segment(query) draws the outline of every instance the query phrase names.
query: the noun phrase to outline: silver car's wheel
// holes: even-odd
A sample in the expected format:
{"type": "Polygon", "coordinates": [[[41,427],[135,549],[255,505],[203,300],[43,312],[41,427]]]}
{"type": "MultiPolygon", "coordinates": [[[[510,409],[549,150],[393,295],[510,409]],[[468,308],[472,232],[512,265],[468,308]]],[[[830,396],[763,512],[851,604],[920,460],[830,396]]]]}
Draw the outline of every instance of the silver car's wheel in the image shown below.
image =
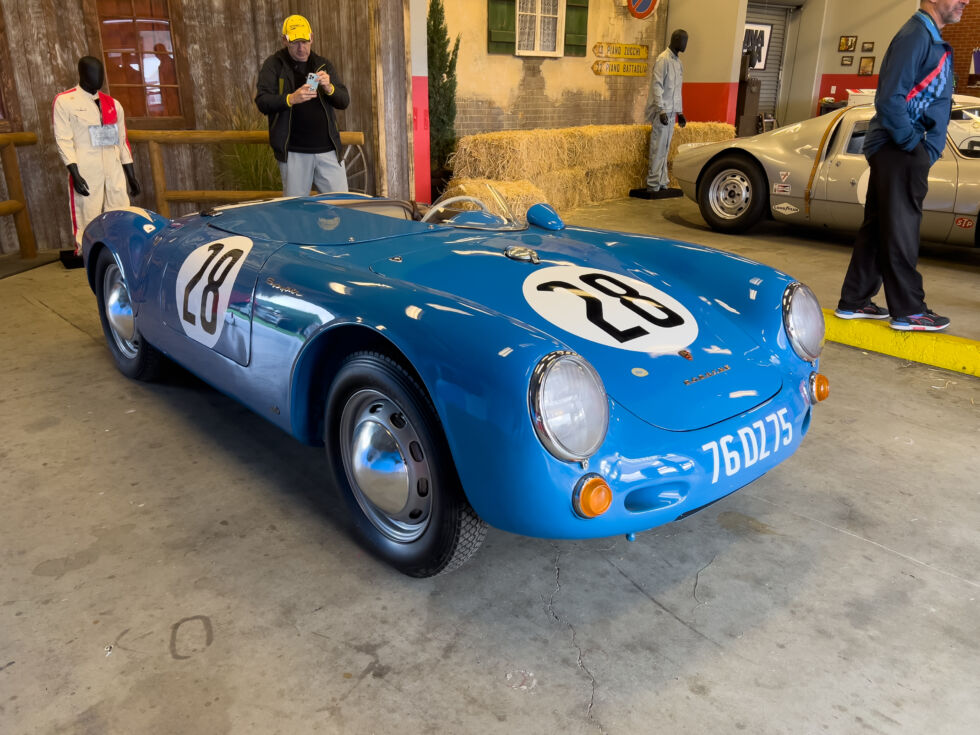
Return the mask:
{"type": "Polygon", "coordinates": [[[102,247],[94,261],[94,278],[100,318],[109,350],[118,369],[128,377],[141,380],[154,380],[160,375],[164,362],[162,354],[144,340],[137,326],[130,294],[124,274],[110,251],[102,247]]]}
{"type": "Polygon", "coordinates": [[[698,203],[703,217],[713,229],[725,232],[741,232],[756,224],[762,217],[768,204],[768,191],[765,176],[757,164],[744,156],[728,154],[711,163],[706,169],[702,177],[698,193],[698,203]]]}
{"type": "Polygon", "coordinates": [[[753,193],[751,183],[746,175],[739,169],[726,169],[718,174],[711,182],[708,194],[708,200],[712,210],[716,216],[728,220],[733,220],[742,216],[752,203],[753,193]]]}
{"type": "Polygon", "coordinates": [[[457,568],[476,552],[486,535],[487,526],[474,512],[461,488],[453,460],[432,402],[414,377],[402,364],[376,352],[357,352],[348,357],[340,367],[330,387],[324,413],[326,451],[337,486],[350,512],[354,529],[370,549],[404,573],[418,577],[427,577],[457,568]]]}

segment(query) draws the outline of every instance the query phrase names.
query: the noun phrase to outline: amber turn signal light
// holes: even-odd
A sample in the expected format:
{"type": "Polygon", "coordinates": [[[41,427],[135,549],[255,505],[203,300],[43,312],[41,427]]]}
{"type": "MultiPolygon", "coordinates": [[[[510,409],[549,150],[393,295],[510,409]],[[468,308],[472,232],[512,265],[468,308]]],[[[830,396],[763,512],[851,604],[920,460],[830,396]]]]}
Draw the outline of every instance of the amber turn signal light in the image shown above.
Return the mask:
{"type": "Polygon", "coordinates": [[[594,518],[600,516],[610,508],[612,501],[612,491],[604,479],[597,475],[588,475],[579,481],[573,500],[574,510],[581,516],[585,518],[594,518]]]}
{"type": "Polygon", "coordinates": [[[812,403],[818,403],[826,400],[829,396],[829,379],[825,375],[817,373],[813,373],[810,378],[810,395],[812,403]]]}

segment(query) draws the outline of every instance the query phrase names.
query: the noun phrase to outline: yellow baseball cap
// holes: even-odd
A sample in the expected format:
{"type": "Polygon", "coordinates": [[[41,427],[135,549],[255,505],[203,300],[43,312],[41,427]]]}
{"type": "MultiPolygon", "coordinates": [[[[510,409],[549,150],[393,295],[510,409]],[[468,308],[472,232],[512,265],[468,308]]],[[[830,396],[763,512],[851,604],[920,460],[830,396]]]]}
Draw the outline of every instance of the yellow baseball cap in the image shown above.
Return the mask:
{"type": "Polygon", "coordinates": [[[285,19],[282,29],[282,34],[286,37],[287,41],[292,42],[299,40],[311,41],[311,27],[306,18],[300,15],[291,15],[285,19]]]}

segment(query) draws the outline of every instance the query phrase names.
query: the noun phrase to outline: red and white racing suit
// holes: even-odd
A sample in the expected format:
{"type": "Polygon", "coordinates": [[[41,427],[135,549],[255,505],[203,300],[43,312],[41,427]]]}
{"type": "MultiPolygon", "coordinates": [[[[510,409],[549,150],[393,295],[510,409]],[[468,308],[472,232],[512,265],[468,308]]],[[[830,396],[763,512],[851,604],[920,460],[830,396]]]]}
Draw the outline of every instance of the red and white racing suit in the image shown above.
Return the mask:
{"type": "Polygon", "coordinates": [[[127,183],[122,165],[132,163],[133,159],[126,135],[123,107],[113,98],[101,92],[94,95],[77,86],[56,96],[53,105],[53,128],[60,157],[65,165],[77,164],[80,176],[86,181],[90,194],[83,197],[73,190],[69,176],[69,190],[73,233],[78,253],[85,227],[94,217],[106,210],[130,206],[127,183]],[[113,137],[111,129],[114,125],[116,133],[113,137]]]}

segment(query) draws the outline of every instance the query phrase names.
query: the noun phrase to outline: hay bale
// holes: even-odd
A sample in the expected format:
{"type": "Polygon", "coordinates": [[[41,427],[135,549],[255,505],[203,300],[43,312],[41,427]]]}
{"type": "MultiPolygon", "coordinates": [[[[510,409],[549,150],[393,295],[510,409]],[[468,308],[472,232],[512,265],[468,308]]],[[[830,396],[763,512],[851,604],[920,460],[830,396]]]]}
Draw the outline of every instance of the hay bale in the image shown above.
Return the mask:
{"type": "Polygon", "coordinates": [[[479,178],[510,181],[533,180],[535,176],[557,168],[563,168],[568,153],[564,150],[565,141],[563,137],[554,135],[551,130],[539,130],[525,131],[506,131],[466,136],[459,140],[456,151],[450,160],[454,176],[460,178],[479,178]]]}
{"type": "Polygon", "coordinates": [[[586,181],[586,169],[582,167],[569,167],[548,172],[538,177],[535,182],[544,193],[548,201],[559,213],[588,203],[588,189],[586,181]]]}
{"type": "MultiPolygon", "coordinates": [[[[566,128],[507,131],[466,136],[460,139],[456,152],[451,160],[455,181],[489,180],[509,202],[513,197],[515,214],[523,215],[531,198],[539,195],[560,212],[597,201],[628,196],[630,189],[644,186],[647,171],[650,129],[648,125],[591,125],[566,128]],[[506,183],[518,184],[517,189],[507,189],[506,183]]],[[[684,128],[676,127],[668,157],[671,162],[678,147],[687,143],[729,140],[735,137],[735,127],[729,124],[691,122],[684,128]]]]}
{"type": "Polygon", "coordinates": [[[679,145],[691,143],[704,143],[735,139],[735,129],[733,125],[725,123],[709,122],[691,122],[684,128],[676,127],[667,160],[673,159],[679,145]]]}
{"type": "MultiPolygon", "coordinates": [[[[528,181],[505,181],[482,179],[453,178],[449,183],[443,196],[447,197],[464,195],[473,196],[480,196],[483,185],[490,185],[494,187],[511,211],[514,216],[521,220],[525,220],[527,209],[534,204],[548,201],[541,189],[528,181]]],[[[493,202],[486,202],[491,212],[506,216],[506,213],[498,211],[493,202]]]]}
{"type": "Polygon", "coordinates": [[[649,142],[649,126],[625,125],[592,125],[563,129],[562,134],[567,136],[569,156],[568,166],[580,166],[590,169],[599,168],[613,164],[630,164],[638,158],[646,156],[649,142]]]}
{"type": "Polygon", "coordinates": [[[628,197],[630,189],[644,187],[647,170],[646,160],[642,166],[633,165],[629,166],[614,164],[588,170],[586,174],[587,196],[587,203],[597,202],[628,197]]]}

